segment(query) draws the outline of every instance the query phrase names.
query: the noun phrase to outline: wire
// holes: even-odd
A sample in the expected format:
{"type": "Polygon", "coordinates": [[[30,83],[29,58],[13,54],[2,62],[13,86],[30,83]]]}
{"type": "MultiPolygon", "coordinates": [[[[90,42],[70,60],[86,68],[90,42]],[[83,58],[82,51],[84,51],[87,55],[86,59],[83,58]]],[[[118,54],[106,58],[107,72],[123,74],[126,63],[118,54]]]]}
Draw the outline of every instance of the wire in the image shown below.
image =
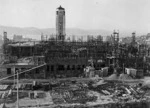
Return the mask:
{"type": "MultiPolygon", "coordinates": [[[[18,74],[18,75],[24,73],[25,73],[34,69],[38,69],[37,68],[47,65],[46,64],[45,62],[44,64],[37,66],[27,70],[23,71],[19,73],[18,74]]],[[[1,79],[0,80],[1,81],[9,78],[16,75],[15,73],[15,75],[11,75],[3,78],[1,79]]]]}

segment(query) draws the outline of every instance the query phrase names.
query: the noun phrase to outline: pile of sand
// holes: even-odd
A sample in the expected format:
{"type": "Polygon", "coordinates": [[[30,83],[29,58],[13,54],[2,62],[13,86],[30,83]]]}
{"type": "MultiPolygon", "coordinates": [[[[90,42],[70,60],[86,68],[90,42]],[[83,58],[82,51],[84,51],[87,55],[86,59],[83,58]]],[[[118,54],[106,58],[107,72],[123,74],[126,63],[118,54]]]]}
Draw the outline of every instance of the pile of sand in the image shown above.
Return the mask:
{"type": "Polygon", "coordinates": [[[113,74],[109,76],[108,79],[109,80],[117,80],[118,78],[117,74],[113,74]]]}
{"type": "Polygon", "coordinates": [[[127,74],[122,74],[124,73],[120,74],[119,79],[120,80],[131,80],[133,78],[131,77],[127,74]]]}

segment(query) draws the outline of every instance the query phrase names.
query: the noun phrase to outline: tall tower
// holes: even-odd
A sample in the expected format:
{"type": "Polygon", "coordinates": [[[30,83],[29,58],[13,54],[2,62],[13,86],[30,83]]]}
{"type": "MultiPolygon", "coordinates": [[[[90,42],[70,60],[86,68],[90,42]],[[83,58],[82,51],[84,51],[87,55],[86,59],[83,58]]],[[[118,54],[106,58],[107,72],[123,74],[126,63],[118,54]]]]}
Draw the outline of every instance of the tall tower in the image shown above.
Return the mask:
{"type": "Polygon", "coordinates": [[[65,39],[65,34],[66,36],[65,29],[65,9],[60,6],[60,7],[57,8],[56,15],[56,36],[57,40],[64,41],[65,39]]]}

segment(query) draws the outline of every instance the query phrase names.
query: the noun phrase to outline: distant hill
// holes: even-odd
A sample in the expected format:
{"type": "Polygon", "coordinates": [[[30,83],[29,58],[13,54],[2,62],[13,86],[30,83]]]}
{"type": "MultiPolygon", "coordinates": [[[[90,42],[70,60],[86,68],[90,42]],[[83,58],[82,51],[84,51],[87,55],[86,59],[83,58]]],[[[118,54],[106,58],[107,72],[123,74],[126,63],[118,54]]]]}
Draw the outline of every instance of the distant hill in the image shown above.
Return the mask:
{"type": "MultiPolygon", "coordinates": [[[[40,39],[41,33],[45,34],[43,35],[48,35],[55,34],[55,30],[56,32],[55,28],[47,28],[41,29],[33,27],[28,27],[24,28],[16,27],[0,26],[0,35],[3,35],[3,31],[6,31],[8,35],[9,39],[10,37],[11,39],[14,34],[18,35],[22,35],[28,37],[32,36],[31,37],[31,38],[40,39]]],[[[87,30],[76,28],[67,28],[66,31],[66,33],[68,36],[73,35],[81,36],[92,35],[99,35],[106,36],[111,34],[112,32],[113,31],[101,30],[87,30]]]]}
{"type": "MultiPolygon", "coordinates": [[[[19,35],[23,35],[23,36],[32,38],[36,39],[40,39],[41,33],[45,34],[43,35],[48,35],[48,36],[52,34],[55,34],[56,29],[54,28],[43,28],[43,29],[32,27],[24,27],[26,28],[14,27],[4,26],[0,25],[0,35],[3,35],[3,31],[6,31],[8,35],[9,38],[12,38],[14,34],[19,35]]],[[[112,31],[100,29],[98,30],[99,29],[94,30],[96,29],[91,30],[75,28],[66,28],[66,32],[67,36],[75,35],[77,37],[91,35],[97,35],[108,36],[109,34],[109,36],[113,33],[113,29],[112,31]]],[[[120,37],[124,37],[128,36],[130,37],[133,31],[120,31],[120,37]]],[[[139,35],[144,35],[142,34],[136,34],[139,35]]]]}

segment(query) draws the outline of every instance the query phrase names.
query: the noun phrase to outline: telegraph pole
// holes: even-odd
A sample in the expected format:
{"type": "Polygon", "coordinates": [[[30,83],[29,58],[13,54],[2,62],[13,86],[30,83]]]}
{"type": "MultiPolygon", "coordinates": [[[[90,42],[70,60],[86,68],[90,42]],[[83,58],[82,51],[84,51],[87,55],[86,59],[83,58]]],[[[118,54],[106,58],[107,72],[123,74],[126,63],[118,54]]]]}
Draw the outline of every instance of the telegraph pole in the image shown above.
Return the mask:
{"type": "Polygon", "coordinates": [[[19,108],[19,80],[18,69],[17,72],[17,108],[19,108]]]}
{"type": "Polygon", "coordinates": [[[15,77],[16,73],[15,70],[15,66],[13,67],[14,79],[14,88],[15,86],[15,77]]]}

